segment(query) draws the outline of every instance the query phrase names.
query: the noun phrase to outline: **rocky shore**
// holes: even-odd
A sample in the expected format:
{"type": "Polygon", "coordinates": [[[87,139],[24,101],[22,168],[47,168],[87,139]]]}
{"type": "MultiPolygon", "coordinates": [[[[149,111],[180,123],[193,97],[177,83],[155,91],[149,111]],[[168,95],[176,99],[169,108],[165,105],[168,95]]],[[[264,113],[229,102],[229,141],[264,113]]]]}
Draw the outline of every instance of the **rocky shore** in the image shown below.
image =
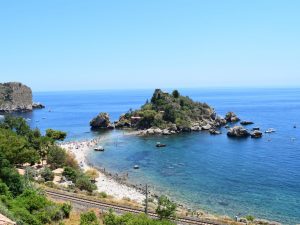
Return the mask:
{"type": "Polygon", "coordinates": [[[38,109],[45,108],[45,106],[40,103],[33,103],[32,98],[32,92],[31,88],[21,83],[17,82],[10,82],[6,83],[0,83],[0,112],[18,112],[31,111],[34,109],[38,109]]]}

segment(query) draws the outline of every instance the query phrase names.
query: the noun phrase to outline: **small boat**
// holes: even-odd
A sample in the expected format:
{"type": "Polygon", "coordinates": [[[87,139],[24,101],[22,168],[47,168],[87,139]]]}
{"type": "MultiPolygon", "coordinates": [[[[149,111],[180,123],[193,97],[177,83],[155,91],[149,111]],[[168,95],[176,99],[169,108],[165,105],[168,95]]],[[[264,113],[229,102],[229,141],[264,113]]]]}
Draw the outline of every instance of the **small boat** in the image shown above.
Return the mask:
{"type": "Polygon", "coordinates": [[[159,142],[157,142],[156,145],[156,147],[159,147],[157,148],[162,147],[166,147],[166,144],[163,144],[159,142]]]}
{"type": "Polygon", "coordinates": [[[252,131],[259,131],[261,129],[258,127],[254,127],[253,126],[252,131]]]}
{"type": "Polygon", "coordinates": [[[104,151],[105,150],[104,147],[100,146],[99,147],[95,147],[94,150],[95,151],[104,151]]]}
{"type": "Polygon", "coordinates": [[[138,165],[134,165],[133,169],[134,168],[135,169],[139,169],[139,166],[138,165]]]}
{"type": "Polygon", "coordinates": [[[267,133],[272,133],[277,131],[273,128],[269,128],[269,129],[264,132],[267,133]]]}

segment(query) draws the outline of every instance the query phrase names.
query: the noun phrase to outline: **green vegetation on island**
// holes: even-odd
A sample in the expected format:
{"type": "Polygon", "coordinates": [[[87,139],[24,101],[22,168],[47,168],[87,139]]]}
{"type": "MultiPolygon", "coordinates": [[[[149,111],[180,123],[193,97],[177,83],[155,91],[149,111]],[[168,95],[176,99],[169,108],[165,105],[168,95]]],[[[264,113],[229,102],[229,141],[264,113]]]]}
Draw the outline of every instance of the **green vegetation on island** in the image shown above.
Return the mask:
{"type": "Polygon", "coordinates": [[[151,101],[147,100],[145,104],[140,107],[142,108],[135,110],[130,110],[126,113],[120,116],[119,120],[113,124],[109,121],[109,117],[107,113],[101,113],[90,122],[91,128],[131,128],[141,130],[153,129],[153,133],[157,133],[170,134],[185,131],[195,131],[216,129],[226,124],[226,120],[218,116],[214,110],[208,104],[195,101],[186,96],[182,96],[176,89],[171,94],[156,88],[151,99],[151,101]]]}

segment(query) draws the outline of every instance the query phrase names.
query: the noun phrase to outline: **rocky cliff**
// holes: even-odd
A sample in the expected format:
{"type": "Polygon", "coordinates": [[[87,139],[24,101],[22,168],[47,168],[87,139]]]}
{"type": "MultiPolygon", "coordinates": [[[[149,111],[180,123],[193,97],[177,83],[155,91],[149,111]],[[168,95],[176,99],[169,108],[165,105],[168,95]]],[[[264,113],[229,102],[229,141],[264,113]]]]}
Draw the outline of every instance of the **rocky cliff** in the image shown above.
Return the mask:
{"type": "Polygon", "coordinates": [[[32,101],[32,92],[30,88],[23,84],[18,82],[10,82],[6,83],[0,83],[0,111],[4,112],[21,111],[31,111],[33,102],[32,101]]]}

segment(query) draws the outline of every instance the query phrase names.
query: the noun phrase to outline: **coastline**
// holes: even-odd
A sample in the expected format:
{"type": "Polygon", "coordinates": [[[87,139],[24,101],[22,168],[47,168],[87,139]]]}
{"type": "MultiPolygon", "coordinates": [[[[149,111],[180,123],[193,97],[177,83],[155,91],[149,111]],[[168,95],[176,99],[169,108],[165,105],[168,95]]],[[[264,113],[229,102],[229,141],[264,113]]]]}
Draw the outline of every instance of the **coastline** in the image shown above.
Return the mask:
{"type": "MultiPolygon", "coordinates": [[[[127,182],[126,176],[120,176],[116,174],[113,174],[103,168],[93,165],[88,162],[87,155],[96,146],[98,146],[103,142],[104,138],[99,137],[94,139],[75,141],[63,142],[58,145],[68,152],[74,155],[79,164],[80,167],[84,172],[90,169],[94,169],[98,171],[99,176],[96,180],[97,192],[103,192],[117,200],[129,200],[134,202],[140,205],[143,205],[145,200],[145,195],[142,189],[137,186],[137,185],[127,182]]],[[[239,222],[234,221],[233,219],[227,215],[219,215],[205,211],[200,208],[196,210],[189,208],[189,206],[181,203],[182,202],[176,202],[178,207],[178,211],[177,212],[183,216],[200,217],[204,219],[212,221],[216,221],[227,224],[245,224],[245,219],[241,217],[239,222]]],[[[273,221],[257,218],[255,224],[260,224],[261,221],[265,224],[276,225],[282,224],[274,221],[273,221]]],[[[157,198],[158,196],[154,190],[150,190],[149,193],[150,197],[157,198]]],[[[133,132],[126,135],[136,134],[137,133],[133,132]]]]}
{"type": "Polygon", "coordinates": [[[97,146],[104,140],[100,138],[95,138],[90,140],[76,141],[65,142],[58,144],[68,152],[74,155],[79,164],[80,168],[84,171],[91,169],[95,169],[99,172],[99,176],[96,180],[97,192],[104,192],[109,195],[119,200],[129,199],[138,203],[139,204],[143,204],[145,197],[141,190],[138,190],[138,188],[123,181],[121,181],[122,177],[118,179],[104,169],[94,166],[89,163],[87,159],[87,154],[89,154],[89,151],[93,151],[93,147],[97,146]]]}

